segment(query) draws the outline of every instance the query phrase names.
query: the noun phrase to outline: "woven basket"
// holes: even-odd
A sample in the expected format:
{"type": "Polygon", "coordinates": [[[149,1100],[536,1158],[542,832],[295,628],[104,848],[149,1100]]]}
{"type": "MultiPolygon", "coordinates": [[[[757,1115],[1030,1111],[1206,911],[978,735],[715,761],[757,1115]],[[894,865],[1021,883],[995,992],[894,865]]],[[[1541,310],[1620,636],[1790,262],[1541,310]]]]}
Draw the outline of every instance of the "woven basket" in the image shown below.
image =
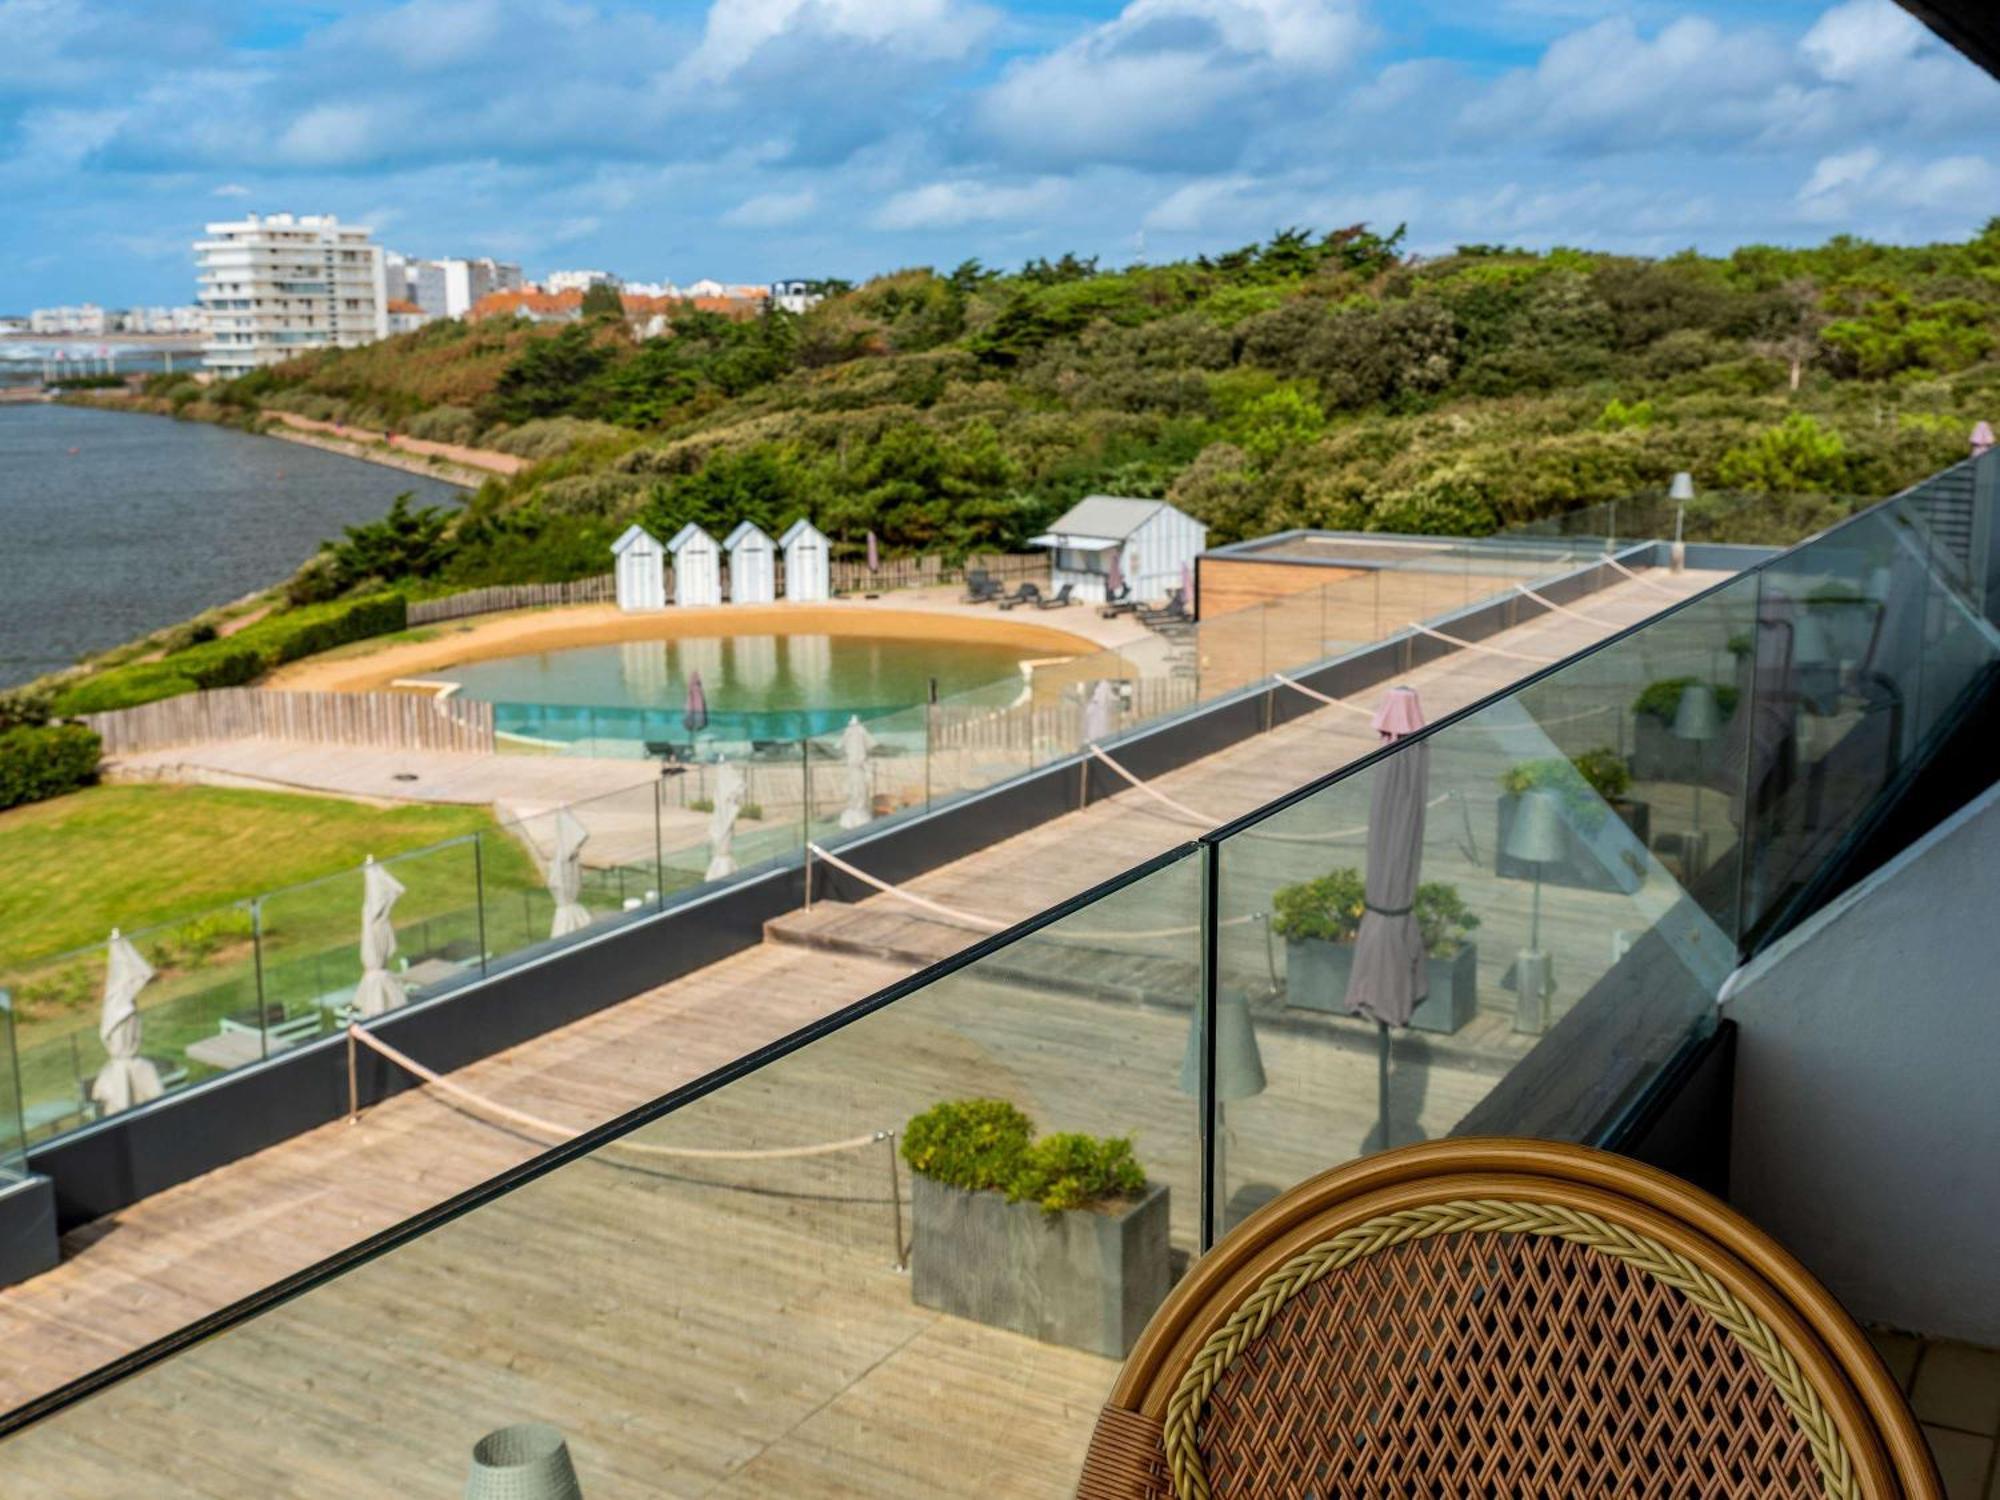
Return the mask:
{"type": "Polygon", "coordinates": [[[499,1429],[480,1439],[474,1446],[472,1464],[464,1491],[465,1500],[582,1500],[582,1491],[563,1436],[555,1427],[540,1423],[521,1423],[499,1429]]]}

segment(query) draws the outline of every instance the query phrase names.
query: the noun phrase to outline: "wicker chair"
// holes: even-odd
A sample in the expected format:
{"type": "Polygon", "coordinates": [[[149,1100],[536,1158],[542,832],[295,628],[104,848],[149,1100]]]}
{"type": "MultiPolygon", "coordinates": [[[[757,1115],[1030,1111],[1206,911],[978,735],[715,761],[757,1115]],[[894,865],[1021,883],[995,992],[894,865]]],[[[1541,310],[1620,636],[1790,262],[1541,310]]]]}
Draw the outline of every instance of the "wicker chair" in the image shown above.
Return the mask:
{"type": "Polygon", "coordinates": [[[1788,1500],[1937,1500],[1943,1493],[1923,1440],[1897,1389],[1857,1326],[1799,1263],[1729,1208],[1672,1177],[1606,1153],[1521,1140],[1448,1140],[1385,1153],[1316,1177],[1267,1205],[1199,1261],[1155,1315],[1123,1369],[1093,1436],[1078,1493],[1081,1500],[1326,1500],[1382,1496],[1493,1500],[1508,1497],[1784,1497],[1788,1500]]]}

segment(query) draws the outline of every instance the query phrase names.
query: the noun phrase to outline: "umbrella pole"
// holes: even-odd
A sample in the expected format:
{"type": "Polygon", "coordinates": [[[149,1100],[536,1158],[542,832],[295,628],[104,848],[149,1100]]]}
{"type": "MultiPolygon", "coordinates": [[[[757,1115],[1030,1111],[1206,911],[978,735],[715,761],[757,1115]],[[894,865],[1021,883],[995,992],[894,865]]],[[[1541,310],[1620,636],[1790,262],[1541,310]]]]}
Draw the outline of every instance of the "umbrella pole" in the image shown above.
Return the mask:
{"type": "Polygon", "coordinates": [[[1378,1019],[1379,1048],[1378,1053],[1378,1109],[1380,1129],[1381,1149],[1387,1150],[1390,1146],[1390,1104],[1389,1083],[1390,1061],[1390,1039],[1388,1024],[1378,1019]]]}

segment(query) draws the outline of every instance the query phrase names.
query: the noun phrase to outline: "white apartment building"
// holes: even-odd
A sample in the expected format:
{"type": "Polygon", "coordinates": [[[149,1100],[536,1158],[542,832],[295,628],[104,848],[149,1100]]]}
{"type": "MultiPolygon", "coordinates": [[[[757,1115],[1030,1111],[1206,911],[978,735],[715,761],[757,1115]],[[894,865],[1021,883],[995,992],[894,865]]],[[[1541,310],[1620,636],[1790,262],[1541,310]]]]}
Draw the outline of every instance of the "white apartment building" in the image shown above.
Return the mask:
{"type": "Polygon", "coordinates": [[[824,294],[819,288],[821,283],[799,279],[772,282],[770,286],[771,304],[775,307],[794,314],[802,314],[825,299],[824,294]]]}
{"type": "Polygon", "coordinates": [[[206,225],[206,238],[196,242],[201,304],[210,317],[210,331],[203,350],[207,369],[226,379],[314,348],[355,346],[388,336],[388,299],[382,248],[371,243],[369,229],[341,224],[334,216],[277,214],[206,225]]]}
{"type": "Polygon", "coordinates": [[[616,274],[600,270],[561,270],[550,273],[542,283],[545,290],[552,294],[558,294],[569,291],[586,292],[594,285],[609,285],[617,289],[622,289],[623,283],[616,274]]]}
{"type": "Polygon", "coordinates": [[[119,330],[130,333],[151,334],[206,333],[208,325],[206,315],[198,305],[135,307],[118,314],[116,320],[119,330]]]}
{"type": "Polygon", "coordinates": [[[86,303],[78,306],[35,309],[30,312],[29,325],[30,333],[46,335],[69,335],[102,336],[112,329],[112,316],[95,304],[86,303]]]}
{"type": "Polygon", "coordinates": [[[409,261],[414,287],[406,296],[432,318],[462,316],[482,298],[495,292],[519,289],[525,284],[519,264],[499,262],[490,258],[409,261]]]}

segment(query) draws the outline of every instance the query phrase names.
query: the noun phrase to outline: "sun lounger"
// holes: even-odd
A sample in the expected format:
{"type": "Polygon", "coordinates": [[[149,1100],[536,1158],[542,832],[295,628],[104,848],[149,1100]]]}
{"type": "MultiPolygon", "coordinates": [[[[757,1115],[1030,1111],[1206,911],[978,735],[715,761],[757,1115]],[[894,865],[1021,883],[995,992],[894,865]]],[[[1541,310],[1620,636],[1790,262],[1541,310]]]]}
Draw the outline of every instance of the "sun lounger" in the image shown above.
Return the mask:
{"type": "Polygon", "coordinates": [[[1076,602],[1072,597],[1073,585],[1065,582],[1055,595],[1034,600],[1035,607],[1039,609],[1053,609],[1067,607],[1076,602]]]}
{"type": "Polygon", "coordinates": [[[1033,582],[1022,582],[1015,593],[998,599],[999,606],[1003,611],[1010,610],[1018,605],[1036,603],[1041,597],[1038,587],[1033,582]]]}

